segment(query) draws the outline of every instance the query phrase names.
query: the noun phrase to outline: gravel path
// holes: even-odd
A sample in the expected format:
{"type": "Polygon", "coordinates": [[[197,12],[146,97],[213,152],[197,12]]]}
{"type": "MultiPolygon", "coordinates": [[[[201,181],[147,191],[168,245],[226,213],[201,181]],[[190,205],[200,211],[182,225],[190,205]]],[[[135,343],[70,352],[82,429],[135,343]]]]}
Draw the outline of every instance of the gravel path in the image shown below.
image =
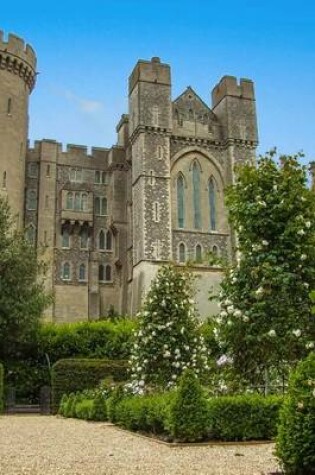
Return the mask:
{"type": "Polygon", "coordinates": [[[239,446],[223,446],[183,447],[171,448],[117,429],[113,426],[102,423],[90,423],[83,421],[45,416],[4,416],[0,417],[0,475],[144,475],[148,474],[161,475],[189,475],[193,474],[204,475],[261,475],[277,470],[277,463],[272,455],[273,445],[239,446]]]}

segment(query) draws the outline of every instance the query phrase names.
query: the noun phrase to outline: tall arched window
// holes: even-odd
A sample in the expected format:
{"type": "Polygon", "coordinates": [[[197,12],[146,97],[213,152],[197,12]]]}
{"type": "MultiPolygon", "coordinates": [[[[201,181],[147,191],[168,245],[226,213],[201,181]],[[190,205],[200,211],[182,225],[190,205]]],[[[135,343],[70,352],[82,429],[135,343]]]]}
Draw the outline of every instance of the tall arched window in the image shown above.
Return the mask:
{"type": "Polygon", "coordinates": [[[94,202],[95,204],[95,213],[96,215],[100,215],[100,198],[98,197],[96,197],[94,202]]]}
{"type": "Polygon", "coordinates": [[[65,280],[70,280],[70,264],[67,262],[63,264],[62,271],[62,279],[65,280]]]}
{"type": "Polygon", "coordinates": [[[105,280],[107,281],[111,281],[112,279],[112,274],[111,267],[110,265],[106,265],[105,272],[105,280]]]}
{"type": "Polygon", "coordinates": [[[103,265],[101,265],[103,264],[99,265],[99,281],[104,281],[105,279],[105,270],[103,265]]]}
{"type": "Polygon", "coordinates": [[[35,244],[35,228],[33,224],[32,224],[27,228],[26,233],[26,238],[29,242],[31,244],[35,244]]]}
{"type": "Polygon", "coordinates": [[[81,281],[85,281],[86,279],[86,268],[85,264],[81,264],[79,268],[79,280],[81,281]]]}
{"type": "Polygon", "coordinates": [[[112,234],[110,230],[108,230],[106,234],[106,250],[112,250],[112,234]]]}
{"type": "Polygon", "coordinates": [[[62,247],[65,248],[69,248],[70,246],[70,237],[69,232],[67,228],[64,228],[62,231],[62,247]]]}
{"type": "Polygon", "coordinates": [[[101,230],[99,234],[99,249],[101,250],[105,250],[105,234],[103,230],[101,230]]]}
{"type": "Polygon", "coordinates": [[[83,193],[81,199],[81,207],[82,211],[87,211],[87,198],[88,198],[86,193],[83,193]]]}
{"type": "Polygon", "coordinates": [[[209,181],[208,187],[209,199],[210,220],[210,229],[212,230],[216,230],[216,187],[215,182],[213,177],[211,177],[209,181]]]}
{"type": "Polygon", "coordinates": [[[185,245],[184,243],[180,243],[179,246],[179,262],[184,263],[186,260],[186,250],[185,245]]]}
{"type": "Polygon", "coordinates": [[[88,230],[85,228],[83,228],[80,233],[80,248],[83,249],[87,249],[88,247],[88,230]]]}
{"type": "Polygon", "coordinates": [[[194,228],[196,229],[200,229],[201,227],[201,219],[200,198],[200,168],[197,162],[194,162],[193,169],[193,195],[194,217],[194,228]]]}
{"type": "Polygon", "coordinates": [[[35,210],[37,206],[37,201],[36,192],[32,190],[29,190],[27,196],[27,209],[30,210],[35,210]]]}
{"type": "Polygon", "coordinates": [[[6,189],[7,174],[5,170],[3,173],[2,188],[5,189],[6,189]]]}
{"type": "Polygon", "coordinates": [[[73,209],[73,194],[72,192],[68,192],[67,194],[66,207],[68,209],[73,209]]]}
{"type": "Polygon", "coordinates": [[[217,246],[215,244],[212,248],[212,251],[213,255],[217,257],[218,255],[219,257],[219,251],[217,246]]]}
{"type": "Polygon", "coordinates": [[[180,174],[177,179],[177,207],[178,223],[178,227],[180,228],[184,228],[184,177],[180,174]]]}
{"type": "Polygon", "coordinates": [[[197,244],[195,250],[195,258],[196,262],[200,263],[201,261],[202,263],[202,248],[200,244],[197,244]]]}
{"type": "Polygon", "coordinates": [[[99,214],[103,215],[107,215],[107,198],[103,197],[101,200],[101,213],[99,214]]]}
{"type": "Polygon", "coordinates": [[[77,192],[75,193],[74,208],[76,210],[80,210],[81,208],[81,197],[79,192],[77,192]]]}

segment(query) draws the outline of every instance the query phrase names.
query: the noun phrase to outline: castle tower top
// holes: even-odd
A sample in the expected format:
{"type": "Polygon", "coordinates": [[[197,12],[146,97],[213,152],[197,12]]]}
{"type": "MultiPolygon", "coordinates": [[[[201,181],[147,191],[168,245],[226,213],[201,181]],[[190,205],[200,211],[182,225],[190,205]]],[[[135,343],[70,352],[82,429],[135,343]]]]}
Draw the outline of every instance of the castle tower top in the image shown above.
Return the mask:
{"type": "Polygon", "coordinates": [[[142,82],[151,83],[170,86],[171,84],[170,66],[168,64],[162,63],[159,57],[152,57],[151,61],[139,60],[136,65],[129,78],[129,93],[131,93],[135,86],[138,82],[142,82]]]}
{"type": "Polygon", "coordinates": [[[5,40],[3,31],[0,30],[0,68],[17,75],[24,79],[31,92],[36,82],[36,64],[37,62],[36,55],[33,49],[30,45],[25,43],[23,39],[13,34],[9,34],[7,40],[5,40]]]}
{"type": "Polygon", "coordinates": [[[232,76],[224,76],[220,81],[214,88],[212,92],[212,105],[214,109],[222,99],[227,96],[232,96],[245,99],[255,100],[254,87],[253,81],[247,79],[241,78],[239,84],[236,77],[232,76]]]}

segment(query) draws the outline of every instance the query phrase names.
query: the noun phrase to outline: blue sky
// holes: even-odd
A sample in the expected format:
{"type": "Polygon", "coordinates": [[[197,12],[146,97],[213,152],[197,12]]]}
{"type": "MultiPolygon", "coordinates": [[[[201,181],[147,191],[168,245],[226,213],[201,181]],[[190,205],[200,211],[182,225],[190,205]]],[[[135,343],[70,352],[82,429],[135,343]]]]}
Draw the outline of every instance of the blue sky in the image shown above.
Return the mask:
{"type": "Polygon", "coordinates": [[[136,61],[157,56],[172,66],[173,99],[190,84],[209,105],[211,89],[224,74],[250,78],[255,81],[261,154],[275,145],[283,153],[293,153],[303,149],[306,155],[305,162],[315,159],[315,3],[309,0],[303,2],[239,0],[221,2],[208,0],[180,1],[126,1],[95,1],[83,2],[70,0],[38,2],[15,1],[13,7],[7,2],[1,6],[0,29],[18,34],[32,44],[38,54],[38,84],[31,97],[30,122],[30,139],[52,138],[62,142],[101,146],[109,146],[116,142],[115,127],[121,114],[127,112],[127,79],[136,61]]]}

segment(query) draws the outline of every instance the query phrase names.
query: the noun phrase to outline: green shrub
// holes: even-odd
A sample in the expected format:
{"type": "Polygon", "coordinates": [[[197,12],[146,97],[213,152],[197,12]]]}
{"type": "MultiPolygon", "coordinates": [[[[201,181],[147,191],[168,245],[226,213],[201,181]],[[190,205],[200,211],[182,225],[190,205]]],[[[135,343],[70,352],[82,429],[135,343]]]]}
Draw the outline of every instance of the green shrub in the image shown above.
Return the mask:
{"type": "Polygon", "coordinates": [[[76,396],[74,393],[71,393],[65,403],[64,408],[64,417],[74,417],[75,412],[76,396]]]}
{"type": "Polygon", "coordinates": [[[208,425],[208,404],[201,385],[193,370],[186,370],[180,379],[178,388],[175,393],[175,397],[170,406],[167,423],[171,434],[174,438],[183,441],[192,442],[200,440],[206,437],[208,425]]]}
{"type": "Polygon", "coordinates": [[[69,396],[65,394],[62,397],[59,407],[58,414],[65,416],[65,413],[68,402],[69,396]]]}
{"type": "Polygon", "coordinates": [[[92,401],[92,406],[90,416],[91,420],[98,421],[106,421],[107,419],[107,411],[106,400],[103,394],[99,392],[92,401]]]}
{"type": "Polygon", "coordinates": [[[166,434],[165,422],[170,403],[174,396],[173,393],[163,393],[144,396],[126,396],[117,403],[115,414],[115,422],[129,430],[140,431],[157,434],[166,434]]]}
{"type": "Polygon", "coordinates": [[[2,364],[0,362],[0,415],[3,411],[4,407],[4,369],[2,364]]]}
{"type": "Polygon", "coordinates": [[[208,399],[208,429],[210,438],[228,441],[247,440],[268,440],[272,438],[276,435],[276,429],[278,418],[280,408],[283,402],[283,398],[278,396],[272,396],[266,397],[258,395],[241,395],[237,396],[224,396],[208,399]]]}
{"type": "Polygon", "coordinates": [[[112,376],[115,381],[124,381],[127,377],[127,369],[128,365],[126,361],[97,360],[81,359],[69,359],[57,361],[52,369],[52,404],[53,412],[56,412],[63,394],[69,394],[91,388],[95,388],[101,380],[107,377],[112,376]]]}
{"type": "Polygon", "coordinates": [[[110,422],[115,423],[117,422],[116,409],[118,404],[122,401],[125,396],[124,390],[122,386],[118,385],[113,391],[111,395],[108,399],[106,403],[107,407],[107,412],[108,418],[110,422]]]}
{"type": "Polygon", "coordinates": [[[79,419],[89,420],[93,419],[92,415],[93,407],[93,400],[89,399],[80,399],[76,401],[74,412],[75,416],[79,419]]]}
{"type": "Polygon", "coordinates": [[[276,449],[276,453],[283,467],[286,474],[295,475],[310,475],[315,474],[315,354],[313,351],[309,356],[298,365],[295,372],[292,373],[289,384],[289,392],[286,400],[280,413],[280,420],[278,431],[276,449]]]}

